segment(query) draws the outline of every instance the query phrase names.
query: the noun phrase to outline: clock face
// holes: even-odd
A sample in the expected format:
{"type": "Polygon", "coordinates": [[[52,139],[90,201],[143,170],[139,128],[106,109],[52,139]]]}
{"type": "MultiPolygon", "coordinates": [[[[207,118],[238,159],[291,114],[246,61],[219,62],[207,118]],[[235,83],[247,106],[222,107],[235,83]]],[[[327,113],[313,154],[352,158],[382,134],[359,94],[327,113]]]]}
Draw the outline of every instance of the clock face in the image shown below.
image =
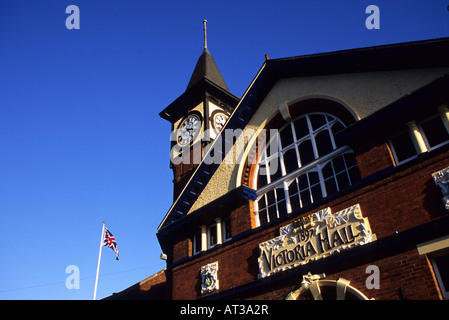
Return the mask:
{"type": "Polygon", "coordinates": [[[229,117],[228,115],[222,112],[217,112],[213,115],[212,124],[213,126],[216,131],[219,132],[223,128],[229,117]]]}
{"type": "Polygon", "coordinates": [[[177,136],[177,141],[180,146],[185,146],[192,142],[199,132],[201,128],[201,120],[199,116],[195,114],[191,114],[185,119],[183,121],[179,127],[178,129],[177,136]]]}

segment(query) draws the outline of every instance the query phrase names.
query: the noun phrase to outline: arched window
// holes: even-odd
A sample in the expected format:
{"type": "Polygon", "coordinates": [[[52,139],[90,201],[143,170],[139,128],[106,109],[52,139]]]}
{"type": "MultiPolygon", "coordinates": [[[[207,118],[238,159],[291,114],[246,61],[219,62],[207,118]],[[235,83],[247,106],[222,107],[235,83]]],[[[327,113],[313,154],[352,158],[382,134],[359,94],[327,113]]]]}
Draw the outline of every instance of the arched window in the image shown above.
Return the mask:
{"type": "Polygon", "coordinates": [[[338,146],[334,137],[337,132],[345,128],[344,123],[336,117],[328,113],[308,113],[297,118],[283,126],[270,140],[266,147],[261,151],[256,170],[256,174],[253,187],[257,190],[258,197],[255,204],[257,226],[268,223],[296,211],[348,187],[360,179],[358,167],[352,150],[346,146],[338,146]]]}

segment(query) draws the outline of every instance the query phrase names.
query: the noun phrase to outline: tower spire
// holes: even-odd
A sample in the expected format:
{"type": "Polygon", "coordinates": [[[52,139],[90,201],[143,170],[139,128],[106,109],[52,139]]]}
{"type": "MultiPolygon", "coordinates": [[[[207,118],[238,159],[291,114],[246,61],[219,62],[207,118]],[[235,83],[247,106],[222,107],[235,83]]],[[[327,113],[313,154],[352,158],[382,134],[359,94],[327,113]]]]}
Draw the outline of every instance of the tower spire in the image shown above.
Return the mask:
{"type": "Polygon", "coordinates": [[[204,29],[204,51],[208,51],[207,44],[207,20],[203,20],[204,27],[203,31],[204,29]]]}
{"type": "Polygon", "coordinates": [[[218,86],[228,91],[229,90],[219,70],[208,49],[207,44],[207,20],[203,19],[204,30],[204,49],[201,55],[198,60],[189,82],[186,90],[190,89],[196,83],[204,78],[206,78],[213,83],[218,86]]]}

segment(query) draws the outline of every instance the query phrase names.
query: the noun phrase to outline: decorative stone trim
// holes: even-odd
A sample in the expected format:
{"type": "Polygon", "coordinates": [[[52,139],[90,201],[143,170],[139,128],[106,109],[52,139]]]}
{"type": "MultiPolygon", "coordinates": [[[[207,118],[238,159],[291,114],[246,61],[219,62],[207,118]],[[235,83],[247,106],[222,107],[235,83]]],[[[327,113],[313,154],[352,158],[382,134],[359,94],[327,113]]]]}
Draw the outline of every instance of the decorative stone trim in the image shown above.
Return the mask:
{"type": "Polygon", "coordinates": [[[440,187],[441,190],[443,195],[442,201],[444,205],[446,210],[449,210],[449,167],[446,168],[432,174],[432,176],[436,185],[440,187]]]}
{"type": "Polygon", "coordinates": [[[290,292],[284,300],[295,300],[299,299],[301,295],[307,292],[310,292],[314,300],[328,300],[330,297],[323,294],[321,288],[328,287],[335,288],[335,295],[332,295],[331,298],[338,300],[344,300],[349,297],[362,300],[369,300],[365,295],[355,288],[349,285],[351,282],[343,278],[339,278],[337,281],[333,280],[323,280],[326,276],[325,274],[313,275],[309,272],[307,275],[303,275],[303,279],[301,283],[301,286],[298,290],[290,292]]]}
{"type": "Polygon", "coordinates": [[[204,294],[209,293],[215,291],[219,289],[218,272],[218,261],[211,263],[202,267],[201,268],[202,283],[201,284],[201,294],[204,294]]]}
{"type": "Polygon", "coordinates": [[[263,278],[271,275],[297,266],[306,264],[310,261],[320,259],[357,245],[362,245],[377,240],[376,235],[372,233],[368,219],[363,217],[361,211],[359,204],[349,207],[332,215],[330,207],[323,209],[313,214],[303,217],[296,221],[290,224],[280,228],[280,236],[259,244],[260,255],[259,258],[259,278],[263,278]]]}

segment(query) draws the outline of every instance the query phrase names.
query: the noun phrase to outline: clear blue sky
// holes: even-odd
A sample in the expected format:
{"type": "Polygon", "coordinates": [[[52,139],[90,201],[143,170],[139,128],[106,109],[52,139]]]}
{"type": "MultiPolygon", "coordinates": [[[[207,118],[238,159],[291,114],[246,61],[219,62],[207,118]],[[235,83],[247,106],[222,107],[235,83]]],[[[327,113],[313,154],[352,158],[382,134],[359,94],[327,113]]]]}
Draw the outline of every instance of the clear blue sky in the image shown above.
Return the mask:
{"type": "Polygon", "coordinates": [[[102,220],[116,237],[121,258],[117,262],[111,249],[103,249],[97,297],[102,298],[124,289],[164,268],[165,263],[158,258],[161,251],[155,235],[159,225],[172,203],[172,174],[169,168],[170,124],[157,114],[184,91],[203,46],[203,18],[208,20],[208,47],[231,91],[240,98],[263,63],[265,53],[275,58],[449,36],[449,0],[395,1],[316,1],[284,0],[230,1],[66,0],[0,0],[0,299],[92,299],[102,220]],[[380,8],[380,30],[367,30],[365,8],[372,3],[380,8]],[[68,30],[65,25],[67,5],[76,4],[80,10],[80,30],[68,30]],[[68,290],[65,285],[68,265],[77,265],[80,271],[80,289],[68,290]]]}

